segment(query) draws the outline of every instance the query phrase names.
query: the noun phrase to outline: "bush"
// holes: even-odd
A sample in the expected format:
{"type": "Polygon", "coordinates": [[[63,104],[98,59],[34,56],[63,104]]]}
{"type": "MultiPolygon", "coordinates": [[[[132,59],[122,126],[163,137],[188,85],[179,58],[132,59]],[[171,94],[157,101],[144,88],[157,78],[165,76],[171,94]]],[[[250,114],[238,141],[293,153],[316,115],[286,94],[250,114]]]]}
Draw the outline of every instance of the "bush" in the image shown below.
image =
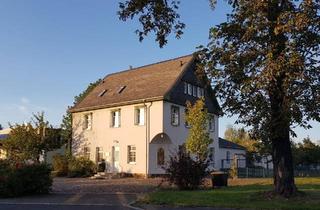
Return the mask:
{"type": "Polygon", "coordinates": [[[191,190],[196,189],[202,184],[203,180],[208,174],[207,168],[208,166],[208,161],[195,160],[191,158],[190,154],[186,152],[184,148],[180,148],[176,156],[171,157],[167,169],[166,167],[166,172],[168,175],[168,180],[170,184],[174,184],[181,190],[191,190]]]}
{"type": "Polygon", "coordinates": [[[95,164],[90,160],[86,158],[82,157],[78,158],[72,158],[69,160],[68,169],[68,177],[85,177],[92,176],[95,172],[95,168],[96,170],[95,164]]]}
{"type": "Polygon", "coordinates": [[[25,195],[36,194],[41,194],[48,193],[52,185],[51,170],[52,169],[45,164],[35,164],[31,165],[21,164],[16,164],[15,166],[8,164],[6,164],[1,166],[0,176],[1,180],[0,185],[0,197],[13,197],[25,195]]]}
{"type": "Polygon", "coordinates": [[[61,155],[55,155],[53,158],[53,164],[52,162],[53,169],[53,173],[57,176],[67,176],[68,174],[68,163],[69,161],[67,156],[61,155]]]}

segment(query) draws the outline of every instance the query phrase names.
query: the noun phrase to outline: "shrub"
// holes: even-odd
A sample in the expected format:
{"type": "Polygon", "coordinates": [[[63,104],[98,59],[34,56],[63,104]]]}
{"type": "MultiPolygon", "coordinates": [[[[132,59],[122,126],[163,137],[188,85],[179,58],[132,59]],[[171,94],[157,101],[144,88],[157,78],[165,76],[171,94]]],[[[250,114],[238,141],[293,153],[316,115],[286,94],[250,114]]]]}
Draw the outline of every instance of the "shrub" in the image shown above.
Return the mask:
{"type": "Polygon", "coordinates": [[[1,166],[1,170],[0,175],[1,179],[0,186],[0,197],[12,197],[24,195],[35,194],[41,194],[48,193],[52,185],[51,168],[44,164],[35,164],[31,165],[21,164],[16,164],[15,166],[8,164],[1,166]]]}
{"type": "Polygon", "coordinates": [[[52,162],[53,169],[53,173],[57,176],[67,176],[68,174],[68,163],[69,161],[67,156],[61,155],[55,155],[53,158],[53,164],[52,162]]]}
{"type": "Polygon", "coordinates": [[[68,177],[85,177],[92,176],[95,172],[95,168],[96,170],[95,164],[90,160],[86,158],[82,157],[78,158],[71,158],[68,165],[68,177]]]}
{"type": "Polygon", "coordinates": [[[196,160],[192,159],[189,153],[187,153],[184,148],[180,148],[176,156],[171,157],[168,165],[166,169],[166,173],[168,174],[168,180],[170,184],[174,184],[181,190],[190,190],[197,189],[201,183],[202,184],[203,180],[208,174],[207,168],[208,166],[208,161],[196,160]]]}

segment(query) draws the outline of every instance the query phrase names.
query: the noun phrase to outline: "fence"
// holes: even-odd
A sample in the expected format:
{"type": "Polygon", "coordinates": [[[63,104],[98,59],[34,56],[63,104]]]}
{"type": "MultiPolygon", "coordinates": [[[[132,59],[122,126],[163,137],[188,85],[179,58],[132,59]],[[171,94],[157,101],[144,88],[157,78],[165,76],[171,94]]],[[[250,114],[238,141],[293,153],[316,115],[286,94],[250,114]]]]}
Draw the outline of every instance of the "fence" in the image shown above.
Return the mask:
{"type": "MultiPolygon", "coordinates": [[[[258,168],[251,168],[247,167],[245,168],[238,168],[238,178],[269,178],[273,177],[273,171],[272,169],[258,168]]],[[[295,175],[295,177],[320,177],[320,170],[316,169],[318,170],[296,170],[294,171],[295,175]]],[[[223,169],[226,171],[228,171],[228,169],[223,169]]]]}

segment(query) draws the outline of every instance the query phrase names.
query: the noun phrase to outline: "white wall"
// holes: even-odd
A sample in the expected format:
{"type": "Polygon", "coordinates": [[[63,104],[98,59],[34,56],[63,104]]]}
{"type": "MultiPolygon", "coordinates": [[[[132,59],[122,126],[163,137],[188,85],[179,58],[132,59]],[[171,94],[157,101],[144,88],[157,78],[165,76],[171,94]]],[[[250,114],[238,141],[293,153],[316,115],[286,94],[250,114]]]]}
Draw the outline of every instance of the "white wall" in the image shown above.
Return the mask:
{"type": "MultiPolygon", "coordinates": [[[[73,153],[76,155],[81,155],[81,150],[86,145],[90,147],[90,159],[95,161],[96,147],[102,147],[103,149],[104,158],[110,167],[112,164],[112,146],[120,146],[120,171],[130,173],[146,173],[146,144],[147,132],[146,134],[147,125],[134,125],[134,111],[136,106],[141,106],[145,104],[136,104],[134,105],[130,105],[103,109],[85,112],[73,113],[73,153]],[[121,127],[115,128],[110,127],[111,121],[111,111],[117,109],[121,109],[121,127]],[[127,163],[127,149],[128,145],[136,145],[136,164],[131,164],[127,163]],[[93,115],[92,130],[83,130],[84,116],[87,113],[92,113],[93,115]]],[[[163,128],[162,115],[163,112],[162,107],[163,101],[158,101],[146,104],[150,109],[150,123],[151,121],[150,130],[150,137],[162,132],[163,128]]]]}

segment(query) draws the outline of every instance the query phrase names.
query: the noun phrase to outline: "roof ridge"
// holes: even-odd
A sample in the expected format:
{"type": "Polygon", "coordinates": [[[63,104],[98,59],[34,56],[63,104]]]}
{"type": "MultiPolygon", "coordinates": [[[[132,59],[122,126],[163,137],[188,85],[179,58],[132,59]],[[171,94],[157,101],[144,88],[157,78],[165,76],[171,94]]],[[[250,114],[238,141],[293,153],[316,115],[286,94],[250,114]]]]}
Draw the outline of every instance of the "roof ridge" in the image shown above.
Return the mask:
{"type": "Polygon", "coordinates": [[[186,55],[173,58],[161,61],[160,61],[153,63],[144,65],[130,69],[123,70],[108,74],[103,78],[103,80],[108,77],[114,75],[123,73],[131,71],[138,70],[138,69],[150,66],[155,65],[162,63],[171,61],[179,59],[190,56],[194,55],[194,53],[193,53],[186,55]]]}

